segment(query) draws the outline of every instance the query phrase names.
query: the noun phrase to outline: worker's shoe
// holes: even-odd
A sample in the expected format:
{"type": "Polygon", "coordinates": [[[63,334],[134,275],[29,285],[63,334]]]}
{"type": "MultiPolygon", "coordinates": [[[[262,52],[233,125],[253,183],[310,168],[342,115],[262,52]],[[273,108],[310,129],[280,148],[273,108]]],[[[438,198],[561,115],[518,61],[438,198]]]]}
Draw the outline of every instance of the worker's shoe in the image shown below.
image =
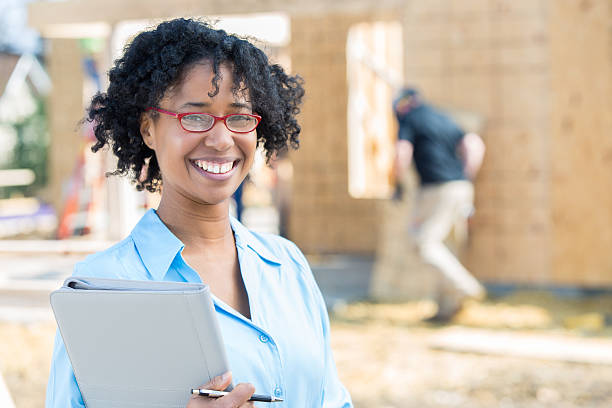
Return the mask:
{"type": "Polygon", "coordinates": [[[438,324],[443,324],[448,323],[459,313],[463,306],[460,305],[453,309],[440,310],[432,316],[428,318],[424,319],[424,322],[438,324]]]}

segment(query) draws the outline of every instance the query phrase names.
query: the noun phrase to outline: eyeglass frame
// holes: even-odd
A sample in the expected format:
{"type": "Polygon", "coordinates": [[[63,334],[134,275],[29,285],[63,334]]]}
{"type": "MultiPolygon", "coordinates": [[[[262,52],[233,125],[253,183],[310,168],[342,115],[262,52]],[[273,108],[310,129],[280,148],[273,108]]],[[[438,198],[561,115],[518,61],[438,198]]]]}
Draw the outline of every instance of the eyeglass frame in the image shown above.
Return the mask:
{"type": "Polygon", "coordinates": [[[222,121],[227,129],[231,132],[241,134],[246,134],[251,132],[255,130],[260,123],[262,118],[261,116],[256,114],[238,113],[234,113],[223,116],[217,116],[209,113],[203,112],[196,112],[178,113],[165,110],[160,108],[154,107],[148,107],[145,111],[155,111],[172,116],[178,119],[180,125],[182,129],[188,132],[193,133],[202,133],[210,131],[215,125],[218,121],[222,121]],[[203,130],[197,130],[197,131],[186,129],[182,123],[182,117],[190,115],[195,115],[193,114],[203,115],[201,114],[207,115],[215,119],[209,129],[203,130]],[[236,116],[237,115],[244,115],[255,118],[257,122],[255,126],[252,130],[248,131],[236,131],[229,128],[226,121],[227,117],[236,116]]]}

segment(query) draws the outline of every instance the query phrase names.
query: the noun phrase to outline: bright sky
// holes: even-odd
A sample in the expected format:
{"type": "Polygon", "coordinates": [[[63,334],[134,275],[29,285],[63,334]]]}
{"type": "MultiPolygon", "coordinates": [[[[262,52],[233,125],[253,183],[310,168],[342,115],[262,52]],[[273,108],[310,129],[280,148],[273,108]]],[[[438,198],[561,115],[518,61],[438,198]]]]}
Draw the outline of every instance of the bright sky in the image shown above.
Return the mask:
{"type": "Polygon", "coordinates": [[[36,31],[27,27],[27,9],[26,4],[33,0],[0,0],[0,51],[6,51],[14,53],[23,53],[30,52],[37,53],[41,51],[41,46],[38,35],[36,31]]]}

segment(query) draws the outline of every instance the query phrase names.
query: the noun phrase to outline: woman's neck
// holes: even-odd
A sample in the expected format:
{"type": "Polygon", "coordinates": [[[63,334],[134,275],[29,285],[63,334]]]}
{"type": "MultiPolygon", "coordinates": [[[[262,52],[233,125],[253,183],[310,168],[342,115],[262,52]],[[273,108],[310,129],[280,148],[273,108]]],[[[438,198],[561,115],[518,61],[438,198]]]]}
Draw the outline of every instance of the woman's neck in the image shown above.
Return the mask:
{"type": "Polygon", "coordinates": [[[177,205],[177,202],[173,200],[164,200],[163,195],[157,210],[158,216],[171,231],[185,244],[186,248],[203,248],[222,245],[229,243],[234,244],[232,231],[229,219],[229,213],[228,200],[215,205],[194,203],[190,205],[177,205]]]}

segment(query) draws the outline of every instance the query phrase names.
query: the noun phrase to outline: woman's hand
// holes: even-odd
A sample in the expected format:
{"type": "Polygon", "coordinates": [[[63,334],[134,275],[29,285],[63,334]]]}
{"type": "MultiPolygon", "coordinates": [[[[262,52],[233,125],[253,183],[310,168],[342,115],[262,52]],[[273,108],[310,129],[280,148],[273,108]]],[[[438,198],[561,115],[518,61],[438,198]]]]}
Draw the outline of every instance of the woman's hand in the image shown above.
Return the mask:
{"type": "MultiPolygon", "coordinates": [[[[233,390],[223,397],[217,398],[211,398],[204,396],[193,395],[187,404],[187,408],[203,408],[207,407],[216,408],[240,408],[238,407],[251,408],[255,406],[251,402],[247,402],[255,391],[254,385],[248,383],[240,383],[233,390]]],[[[231,371],[214,378],[208,383],[203,385],[199,388],[209,389],[221,391],[225,389],[230,385],[232,378],[231,371]]]]}

